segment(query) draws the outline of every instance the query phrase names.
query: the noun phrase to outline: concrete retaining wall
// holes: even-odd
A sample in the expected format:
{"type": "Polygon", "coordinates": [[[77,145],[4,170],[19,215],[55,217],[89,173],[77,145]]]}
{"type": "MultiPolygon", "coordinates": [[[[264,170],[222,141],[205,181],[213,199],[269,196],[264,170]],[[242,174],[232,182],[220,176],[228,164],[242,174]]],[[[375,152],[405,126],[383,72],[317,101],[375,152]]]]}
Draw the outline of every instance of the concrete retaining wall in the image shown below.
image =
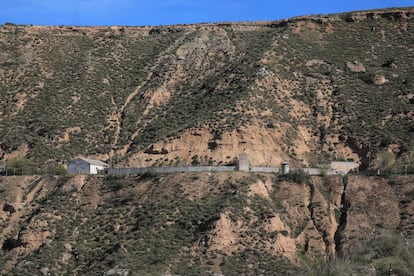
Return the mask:
{"type": "Polygon", "coordinates": [[[279,173],[279,168],[265,167],[251,167],[250,170],[250,172],[255,172],[272,173],[279,173]]]}
{"type": "Polygon", "coordinates": [[[159,167],[137,168],[108,168],[108,174],[119,175],[135,174],[156,173],[169,173],[192,172],[230,172],[237,171],[237,167],[233,166],[184,166],[180,167],[159,167]]]}
{"type": "MultiPolygon", "coordinates": [[[[321,169],[319,168],[302,168],[303,171],[310,175],[321,175],[321,169]]],[[[337,175],[342,173],[335,170],[329,169],[328,169],[324,171],[324,175],[337,175]]],[[[299,169],[291,169],[291,171],[294,171],[299,169]]]]}
{"type": "MultiPolygon", "coordinates": [[[[237,166],[180,166],[178,167],[157,167],[135,168],[108,168],[108,174],[113,175],[143,174],[148,173],[178,173],[185,172],[183,173],[200,172],[230,172],[239,171],[237,166]]],[[[281,169],[272,167],[250,167],[248,172],[267,173],[279,173],[281,169]]],[[[320,175],[321,173],[320,168],[303,168],[302,170],[311,175],[320,175]]],[[[334,170],[329,169],[325,171],[325,175],[330,175],[341,174],[334,170]]],[[[292,172],[299,169],[291,169],[292,172]]]]}

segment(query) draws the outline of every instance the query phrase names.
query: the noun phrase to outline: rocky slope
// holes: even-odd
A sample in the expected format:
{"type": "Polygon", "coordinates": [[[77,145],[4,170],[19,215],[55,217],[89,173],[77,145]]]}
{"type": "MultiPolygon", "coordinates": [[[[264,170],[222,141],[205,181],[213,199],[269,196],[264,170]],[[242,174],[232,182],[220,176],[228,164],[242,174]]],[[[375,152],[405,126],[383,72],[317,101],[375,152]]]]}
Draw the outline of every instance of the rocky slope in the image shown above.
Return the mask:
{"type": "Polygon", "coordinates": [[[414,177],[401,177],[386,179],[376,177],[352,176],[343,179],[337,176],[311,177],[304,175],[278,176],[270,174],[230,173],[210,173],[184,174],[148,175],[126,178],[77,176],[73,177],[0,177],[0,220],[0,241],[2,245],[0,252],[1,273],[10,273],[14,275],[65,274],[80,275],[127,271],[132,275],[160,275],[166,273],[186,275],[203,275],[221,272],[227,275],[243,274],[250,275],[282,273],[287,274],[309,274],[313,263],[344,257],[351,258],[362,247],[365,251],[353,265],[351,272],[365,275],[372,261],[377,270],[385,272],[389,264],[402,275],[413,269],[412,262],[397,258],[394,251],[386,251],[393,259],[384,259],[382,251],[366,246],[366,242],[385,235],[404,239],[405,243],[399,250],[406,247],[412,250],[405,257],[413,256],[414,177]]]}
{"type": "MultiPolygon", "coordinates": [[[[414,172],[413,115],[414,9],[406,8],[322,16],[301,17],[280,21],[166,26],[162,27],[44,27],[7,24],[0,26],[0,157],[25,173],[62,164],[79,154],[114,162],[121,166],[132,166],[234,163],[239,153],[247,153],[253,166],[279,166],[281,161],[288,161],[294,166],[326,164],[330,160],[354,160],[361,163],[361,168],[380,167],[396,172],[414,172]]],[[[41,176],[0,177],[0,265],[2,274],[24,275],[55,274],[159,275],[163,274],[208,275],[212,273],[262,275],[278,273],[311,275],[386,273],[390,267],[399,275],[412,275],[414,253],[413,237],[414,191],[412,175],[384,178],[359,175],[312,177],[299,172],[285,176],[239,173],[147,175],[133,177],[41,176]]]]}
{"type": "Polygon", "coordinates": [[[296,165],[316,164],[339,159],[352,159],[367,167],[378,151],[389,150],[400,160],[401,167],[412,166],[414,84],[412,80],[414,56],[413,8],[297,18],[271,22],[180,25],[161,27],[44,27],[7,24],[0,26],[0,156],[4,159],[24,156],[40,167],[47,166],[47,162],[65,163],[78,154],[108,160],[112,159],[123,165],[137,166],[199,163],[204,164],[227,164],[242,152],[248,153],[253,165],[279,166],[282,159],[296,165]]]}

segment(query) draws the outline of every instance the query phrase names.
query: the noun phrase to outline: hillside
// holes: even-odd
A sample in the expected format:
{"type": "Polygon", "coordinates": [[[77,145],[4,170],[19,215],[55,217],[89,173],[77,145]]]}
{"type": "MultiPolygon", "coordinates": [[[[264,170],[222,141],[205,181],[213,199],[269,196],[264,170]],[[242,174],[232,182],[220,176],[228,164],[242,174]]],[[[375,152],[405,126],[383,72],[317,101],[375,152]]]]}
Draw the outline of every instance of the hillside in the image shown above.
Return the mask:
{"type": "Polygon", "coordinates": [[[36,166],[43,167],[52,162],[64,163],[79,154],[131,166],[199,164],[228,164],[242,152],[249,154],[252,165],[279,166],[281,161],[288,161],[295,166],[325,163],[330,160],[356,160],[366,168],[379,152],[390,151],[399,160],[397,170],[408,169],[413,171],[414,95],[413,69],[414,57],[414,9],[409,8],[295,18],[272,22],[181,25],[158,27],[44,27],[7,24],[0,26],[0,160],[23,156],[36,166]]]}
{"type": "Polygon", "coordinates": [[[395,275],[412,275],[414,251],[414,177],[400,177],[389,179],[375,177],[351,176],[344,178],[337,176],[313,177],[302,175],[279,176],[271,174],[239,173],[199,173],[121,177],[53,176],[0,177],[0,241],[2,245],[0,252],[1,275],[177,275],[212,275],[216,273],[231,275],[364,275],[374,268],[379,275],[387,275],[391,266],[395,275]]]}

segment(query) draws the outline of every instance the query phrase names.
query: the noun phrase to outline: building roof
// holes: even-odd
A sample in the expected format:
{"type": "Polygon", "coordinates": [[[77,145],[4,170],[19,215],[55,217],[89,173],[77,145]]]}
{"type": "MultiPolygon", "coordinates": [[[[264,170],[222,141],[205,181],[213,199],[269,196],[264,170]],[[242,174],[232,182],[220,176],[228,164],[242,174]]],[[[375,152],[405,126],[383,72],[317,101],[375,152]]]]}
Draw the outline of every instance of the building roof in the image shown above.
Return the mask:
{"type": "Polygon", "coordinates": [[[100,166],[109,167],[109,164],[106,163],[99,160],[96,160],[83,157],[78,157],[74,159],[79,159],[84,161],[92,165],[100,166]]]}

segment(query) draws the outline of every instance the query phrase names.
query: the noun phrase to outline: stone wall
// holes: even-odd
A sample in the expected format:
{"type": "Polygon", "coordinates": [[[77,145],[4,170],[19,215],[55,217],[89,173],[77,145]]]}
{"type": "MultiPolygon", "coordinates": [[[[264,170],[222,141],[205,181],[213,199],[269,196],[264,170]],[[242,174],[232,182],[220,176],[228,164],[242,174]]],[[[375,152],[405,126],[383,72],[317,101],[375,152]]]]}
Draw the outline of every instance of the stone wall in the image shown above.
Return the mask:
{"type": "Polygon", "coordinates": [[[267,167],[251,167],[249,171],[251,172],[255,172],[272,173],[279,173],[279,168],[267,167]]]}
{"type": "Polygon", "coordinates": [[[169,173],[192,172],[230,172],[237,171],[237,167],[233,166],[183,166],[179,167],[158,167],[136,168],[108,168],[108,174],[119,175],[135,174],[156,173],[169,173]]]}
{"type": "MultiPolygon", "coordinates": [[[[113,175],[143,174],[148,173],[175,173],[208,172],[230,172],[241,171],[235,166],[180,166],[178,167],[157,167],[135,168],[108,168],[108,174],[113,175]]],[[[272,167],[250,167],[248,172],[263,173],[279,173],[281,169],[272,167]]],[[[310,175],[320,175],[322,171],[318,168],[303,168],[303,170],[310,175]]],[[[342,173],[332,169],[328,169],[323,172],[326,175],[333,175],[342,173]]],[[[291,171],[299,170],[298,169],[292,168],[291,171]]]]}

